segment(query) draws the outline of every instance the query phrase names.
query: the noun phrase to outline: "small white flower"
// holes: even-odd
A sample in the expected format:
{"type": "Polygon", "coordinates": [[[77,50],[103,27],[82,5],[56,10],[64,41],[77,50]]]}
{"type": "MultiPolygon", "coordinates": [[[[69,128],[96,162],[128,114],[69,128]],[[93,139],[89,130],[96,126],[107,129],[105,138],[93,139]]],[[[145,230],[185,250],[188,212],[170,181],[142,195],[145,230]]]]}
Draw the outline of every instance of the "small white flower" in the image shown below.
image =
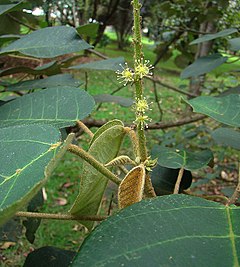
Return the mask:
{"type": "Polygon", "coordinates": [[[123,70],[121,71],[116,71],[118,81],[119,80],[121,81],[119,82],[124,82],[124,86],[126,86],[128,82],[133,82],[134,80],[134,72],[128,67],[127,63],[125,63],[125,67],[124,68],[121,64],[120,66],[121,66],[123,70]]]}

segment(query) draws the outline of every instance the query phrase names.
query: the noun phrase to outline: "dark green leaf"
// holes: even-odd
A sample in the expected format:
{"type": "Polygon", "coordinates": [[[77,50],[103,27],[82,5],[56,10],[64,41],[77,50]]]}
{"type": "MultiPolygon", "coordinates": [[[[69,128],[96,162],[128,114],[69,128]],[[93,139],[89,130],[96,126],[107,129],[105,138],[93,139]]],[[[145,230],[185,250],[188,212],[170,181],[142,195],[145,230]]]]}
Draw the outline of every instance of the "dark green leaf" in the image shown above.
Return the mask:
{"type": "Polygon", "coordinates": [[[240,38],[238,37],[239,38],[234,38],[229,40],[230,48],[232,51],[239,51],[240,49],[240,38]]]}
{"type": "Polygon", "coordinates": [[[205,266],[239,266],[240,258],[240,230],[239,226],[240,216],[240,209],[235,206],[226,207],[220,204],[195,197],[183,195],[170,195],[142,201],[122,210],[100,224],[88,237],[82,245],[80,250],[73,261],[72,267],[87,266],[103,266],[107,267],[128,266],[136,266],[140,267],[153,266],[177,266],[181,267],[192,266],[200,267],[205,266]]]}
{"type": "Polygon", "coordinates": [[[21,207],[29,201],[39,190],[46,180],[50,175],[56,164],[58,159],[64,154],[67,146],[72,140],[72,137],[61,148],[61,136],[59,131],[51,126],[47,125],[23,125],[21,126],[15,126],[0,129],[0,152],[1,150],[0,163],[1,168],[0,175],[0,224],[2,224],[16,212],[21,207]]]}
{"type": "Polygon", "coordinates": [[[120,69],[120,64],[124,64],[124,58],[122,57],[117,57],[119,58],[114,58],[103,60],[96,61],[84,64],[82,64],[68,68],[71,69],[81,69],[98,70],[107,70],[116,71],[120,69]]]}
{"type": "Polygon", "coordinates": [[[30,253],[28,255],[23,266],[24,267],[69,267],[69,266],[71,262],[76,253],[72,251],[60,249],[55,247],[47,246],[48,247],[44,247],[37,249],[30,253]]]}
{"type": "Polygon", "coordinates": [[[181,74],[181,78],[187,78],[201,75],[209,72],[221,65],[227,61],[228,57],[224,57],[220,54],[214,54],[209,56],[198,58],[195,62],[190,65],[185,69],[183,71],[181,74]]]}
{"type": "Polygon", "coordinates": [[[76,29],[80,36],[82,35],[87,37],[94,38],[97,36],[99,25],[98,23],[92,23],[88,24],[80,26],[77,28],[76,29]]]}
{"type": "Polygon", "coordinates": [[[155,145],[152,150],[152,154],[153,158],[158,158],[158,163],[159,165],[164,167],[176,169],[178,168],[182,168],[182,167],[187,170],[196,170],[204,167],[207,166],[212,159],[213,157],[212,153],[210,150],[206,150],[198,152],[192,152],[185,150],[181,150],[155,145]]]}
{"type": "MultiPolygon", "coordinates": [[[[165,167],[163,167],[158,164],[157,165],[150,174],[151,178],[152,184],[157,195],[159,196],[161,195],[172,194],[177,180],[178,174],[180,169],[173,169],[165,167]]],[[[184,170],[183,176],[180,185],[179,193],[186,189],[190,187],[192,182],[192,175],[190,171],[186,170],[184,170]]]]}
{"type": "Polygon", "coordinates": [[[218,143],[225,146],[229,146],[236,149],[240,150],[240,132],[238,131],[236,131],[230,128],[219,128],[215,130],[211,133],[211,134],[214,140],[218,143]]]}
{"type": "Polygon", "coordinates": [[[0,71],[0,77],[13,74],[20,73],[26,73],[36,75],[49,75],[47,76],[54,75],[60,73],[61,73],[61,66],[55,61],[48,63],[34,69],[24,66],[15,67],[0,71]]]}
{"type": "Polygon", "coordinates": [[[59,86],[80,87],[78,86],[82,83],[81,82],[73,78],[74,77],[70,74],[57,74],[59,75],[54,75],[46,78],[44,79],[40,79],[30,80],[24,81],[7,86],[7,91],[13,91],[30,90],[42,88],[52,87],[59,86]]]}
{"type": "Polygon", "coordinates": [[[190,45],[195,44],[196,44],[212,40],[218,38],[227,36],[233,33],[234,33],[239,31],[235,28],[229,28],[213,34],[206,34],[203,36],[191,42],[190,45]]]}
{"type": "Polygon", "coordinates": [[[117,96],[106,94],[101,94],[97,95],[94,95],[93,97],[96,103],[102,103],[109,102],[113,102],[125,107],[128,107],[132,105],[133,104],[133,100],[132,99],[119,96],[117,96]]]}
{"type": "Polygon", "coordinates": [[[0,7],[0,15],[5,14],[14,10],[17,6],[21,4],[22,1],[17,2],[19,3],[11,4],[1,4],[0,7]]]}
{"type": "Polygon", "coordinates": [[[74,28],[65,26],[55,26],[37,30],[15,41],[8,46],[0,50],[0,54],[13,53],[19,52],[19,53],[30,56],[42,58],[50,58],[66,54],[80,51],[86,49],[90,48],[91,46],[81,39],[74,28]]]}
{"type": "MultiPolygon", "coordinates": [[[[27,239],[30,243],[34,243],[35,238],[35,234],[39,226],[40,226],[41,220],[40,218],[25,218],[27,219],[23,221],[23,225],[25,226],[26,230],[25,235],[27,239]]],[[[33,198],[29,203],[27,209],[28,212],[38,212],[41,207],[42,207],[44,202],[42,190],[40,190],[33,198]]]]}
{"type": "Polygon", "coordinates": [[[194,112],[198,112],[206,115],[218,121],[227,125],[240,127],[240,93],[239,95],[233,94],[222,97],[218,97],[202,96],[186,101],[187,103],[191,105],[194,111],[194,112]]]}
{"type": "Polygon", "coordinates": [[[27,124],[38,123],[51,124],[60,127],[65,127],[74,125],[76,121],[85,118],[92,110],[94,106],[94,100],[87,92],[81,89],[69,87],[53,87],[55,88],[50,88],[16,98],[16,99],[2,106],[0,114],[0,127],[21,124],[27,124]]]}

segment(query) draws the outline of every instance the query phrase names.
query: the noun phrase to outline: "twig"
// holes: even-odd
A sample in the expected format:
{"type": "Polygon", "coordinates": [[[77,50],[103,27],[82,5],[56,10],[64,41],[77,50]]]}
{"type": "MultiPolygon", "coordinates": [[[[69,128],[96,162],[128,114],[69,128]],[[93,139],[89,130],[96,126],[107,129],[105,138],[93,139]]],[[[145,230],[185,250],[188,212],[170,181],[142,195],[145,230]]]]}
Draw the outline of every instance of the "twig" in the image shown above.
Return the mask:
{"type": "Polygon", "coordinates": [[[238,179],[238,183],[236,188],[233,194],[229,200],[228,201],[226,205],[227,206],[232,205],[230,204],[235,204],[240,196],[240,165],[239,163],[239,168],[238,179]]]}
{"type": "Polygon", "coordinates": [[[24,26],[25,26],[30,29],[34,31],[35,30],[37,29],[33,27],[32,26],[27,24],[24,22],[23,22],[15,17],[8,13],[7,16],[9,17],[18,23],[24,26]]]}
{"type": "Polygon", "coordinates": [[[178,194],[180,186],[181,181],[183,176],[184,168],[182,167],[179,171],[177,179],[174,190],[173,194],[178,194]]]}
{"type": "Polygon", "coordinates": [[[88,153],[78,146],[71,144],[70,144],[68,148],[68,151],[80,157],[90,164],[91,164],[91,166],[101,173],[107,178],[116,184],[119,185],[121,181],[121,179],[114,174],[105,167],[104,168],[103,164],[98,161],[92,156],[88,153]]]}
{"type": "Polygon", "coordinates": [[[94,134],[92,132],[82,121],[78,120],[77,123],[78,127],[81,128],[83,128],[81,129],[91,137],[89,138],[93,138],[94,134]]]}
{"type": "Polygon", "coordinates": [[[66,220],[72,220],[91,221],[100,221],[105,220],[108,216],[89,215],[75,216],[76,215],[66,214],[59,214],[43,213],[33,212],[29,212],[19,211],[21,212],[17,212],[15,215],[19,217],[36,218],[47,219],[66,220]]]}
{"type": "MultiPolygon", "coordinates": [[[[169,128],[176,127],[194,122],[207,118],[207,116],[203,115],[196,115],[196,116],[188,118],[179,119],[178,121],[162,122],[156,123],[152,123],[148,124],[148,130],[161,129],[165,129],[169,128]]],[[[90,128],[93,127],[100,127],[106,123],[108,121],[104,120],[86,119],[82,122],[90,128]]],[[[129,127],[133,127],[133,125],[131,124],[126,124],[125,126],[129,127]]]]}

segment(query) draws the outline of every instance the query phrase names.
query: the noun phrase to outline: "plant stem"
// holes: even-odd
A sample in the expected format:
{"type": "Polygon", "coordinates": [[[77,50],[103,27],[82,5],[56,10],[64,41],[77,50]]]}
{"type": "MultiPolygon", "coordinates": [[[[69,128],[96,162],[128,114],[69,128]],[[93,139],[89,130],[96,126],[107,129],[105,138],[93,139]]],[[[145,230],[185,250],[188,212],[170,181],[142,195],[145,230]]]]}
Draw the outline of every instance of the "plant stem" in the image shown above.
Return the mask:
{"type": "MultiPolygon", "coordinates": [[[[132,1],[133,11],[134,22],[133,31],[133,35],[134,57],[134,66],[135,70],[136,68],[139,63],[143,58],[142,46],[141,25],[141,20],[140,11],[141,5],[138,0],[134,0],[132,1]]],[[[139,123],[137,126],[137,130],[139,155],[141,159],[141,162],[143,162],[147,159],[147,155],[146,140],[144,132],[144,127],[139,123]]],[[[136,99],[141,100],[143,99],[143,87],[142,78],[141,80],[140,78],[135,80],[135,87],[136,99]]]]}
{"type": "Polygon", "coordinates": [[[236,188],[233,194],[229,200],[228,201],[226,205],[228,206],[232,204],[235,204],[240,196],[240,165],[239,163],[239,168],[238,179],[238,183],[236,188]]]}
{"type": "Polygon", "coordinates": [[[91,221],[101,221],[106,219],[107,217],[107,216],[89,215],[83,216],[85,215],[79,216],[77,216],[69,214],[58,214],[44,213],[32,212],[28,212],[20,211],[15,214],[15,216],[21,217],[34,218],[48,219],[67,220],[72,220],[91,221]]]}
{"type": "Polygon", "coordinates": [[[94,134],[92,132],[82,121],[78,120],[77,123],[78,127],[81,128],[83,128],[81,129],[91,137],[89,138],[93,138],[94,134]]]}
{"type": "Polygon", "coordinates": [[[174,190],[173,194],[178,194],[180,186],[181,181],[183,176],[184,168],[182,167],[179,171],[177,179],[174,190]]]}
{"type": "Polygon", "coordinates": [[[90,164],[97,170],[101,173],[107,178],[118,185],[120,184],[121,180],[120,178],[119,178],[105,167],[104,166],[103,164],[98,161],[92,156],[88,153],[78,146],[71,144],[70,144],[68,148],[68,151],[80,157],[90,164]]]}

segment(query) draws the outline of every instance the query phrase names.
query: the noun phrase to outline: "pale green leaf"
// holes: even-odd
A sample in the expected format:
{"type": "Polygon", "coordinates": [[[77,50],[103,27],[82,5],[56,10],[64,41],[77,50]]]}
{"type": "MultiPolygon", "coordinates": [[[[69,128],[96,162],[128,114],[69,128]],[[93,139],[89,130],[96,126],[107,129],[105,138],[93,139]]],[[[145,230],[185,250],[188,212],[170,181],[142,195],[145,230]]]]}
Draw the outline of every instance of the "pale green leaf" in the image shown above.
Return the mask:
{"type": "Polygon", "coordinates": [[[19,52],[19,53],[30,56],[41,58],[50,58],[79,51],[90,48],[91,46],[81,39],[75,29],[71,27],[63,26],[57,26],[53,27],[49,27],[37,30],[20,38],[1,50],[0,49],[0,54],[13,53],[19,52]]]}
{"type": "Polygon", "coordinates": [[[128,107],[134,104],[132,99],[119,96],[116,96],[108,94],[100,94],[98,95],[94,95],[93,97],[96,103],[105,103],[109,102],[116,103],[124,107],[128,107]]]}
{"type": "Polygon", "coordinates": [[[193,63],[183,70],[181,74],[181,78],[186,78],[198,76],[209,72],[221,65],[227,61],[228,57],[224,57],[220,54],[214,54],[212,55],[199,58],[193,63]]]}
{"type": "Polygon", "coordinates": [[[237,32],[239,31],[235,28],[228,28],[230,29],[225,29],[219,32],[212,34],[206,34],[203,36],[197,39],[196,39],[190,43],[190,45],[195,44],[196,44],[212,40],[218,38],[227,36],[233,33],[237,32]]]}
{"type": "Polygon", "coordinates": [[[234,38],[229,40],[230,48],[232,51],[239,51],[240,49],[240,38],[238,37],[239,38],[234,38]]]}
{"type": "MultiPolygon", "coordinates": [[[[59,130],[48,125],[20,125],[0,129],[0,151],[1,149],[0,163],[0,224],[4,223],[11,216],[21,207],[29,201],[39,190],[46,180],[50,175],[58,160],[62,156],[66,149],[66,145],[65,144],[61,150],[61,135],[59,130]]],[[[72,140],[72,136],[67,142],[67,144],[72,140]]]]}
{"type": "Polygon", "coordinates": [[[211,133],[211,134],[214,140],[218,143],[225,146],[229,146],[236,149],[240,150],[240,132],[232,129],[230,128],[219,128],[215,130],[211,133]]]}
{"type": "Polygon", "coordinates": [[[240,211],[239,207],[233,206],[227,207],[221,204],[190,196],[182,195],[170,195],[142,201],[122,210],[101,223],[85,240],[80,249],[71,266],[73,267],[86,266],[105,267],[136,266],[140,267],[155,266],[201,267],[206,266],[232,266],[236,267],[240,265],[240,229],[239,225],[240,217],[240,211]]]}
{"type": "Polygon", "coordinates": [[[16,99],[5,104],[0,109],[0,127],[22,124],[29,124],[38,123],[51,124],[57,127],[65,127],[74,125],[76,121],[85,118],[92,110],[94,106],[94,100],[87,92],[81,89],[70,87],[53,87],[55,88],[50,88],[16,98],[16,99]]]}
{"type": "MultiPolygon", "coordinates": [[[[70,213],[76,215],[93,215],[98,213],[103,195],[108,182],[108,179],[99,172],[88,163],[84,162],[83,165],[83,170],[81,174],[81,177],[79,193],[72,208],[71,207],[70,213]]],[[[88,152],[97,160],[104,164],[110,161],[117,156],[125,133],[123,125],[115,125],[101,133],[94,141],[91,146],[88,152]]],[[[93,222],[82,221],[81,223],[90,229],[93,225],[93,222]]]]}
{"type": "Polygon", "coordinates": [[[187,103],[191,105],[194,111],[194,112],[198,112],[206,115],[218,121],[227,125],[240,127],[240,94],[232,94],[222,97],[218,97],[202,96],[186,101],[187,103]]]}
{"type": "Polygon", "coordinates": [[[119,58],[114,58],[103,60],[96,61],[88,63],[82,64],[75,66],[70,67],[69,69],[80,69],[97,70],[107,70],[116,71],[120,69],[120,65],[123,65],[124,63],[124,58],[122,57],[117,57],[119,58]]]}
{"type": "Polygon", "coordinates": [[[2,15],[12,11],[19,5],[20,5],[22,1],[17,2],[19,3],[11,4],[1,4],[0,7],[0,15],[2,15]]]}
{"type": "Polygon", "coordinates": [[[46,79],[41,79],[29,80],[20,82],[7,86],[6,90],[9,91],[13,91],[30,90],[42,88],[46,88],[59,86],[64,87],[62,86],[77,87],[82,83],[78,80],[74,79],[72,75],[70,74],[58,74],[45,78],[46,79]]]}

